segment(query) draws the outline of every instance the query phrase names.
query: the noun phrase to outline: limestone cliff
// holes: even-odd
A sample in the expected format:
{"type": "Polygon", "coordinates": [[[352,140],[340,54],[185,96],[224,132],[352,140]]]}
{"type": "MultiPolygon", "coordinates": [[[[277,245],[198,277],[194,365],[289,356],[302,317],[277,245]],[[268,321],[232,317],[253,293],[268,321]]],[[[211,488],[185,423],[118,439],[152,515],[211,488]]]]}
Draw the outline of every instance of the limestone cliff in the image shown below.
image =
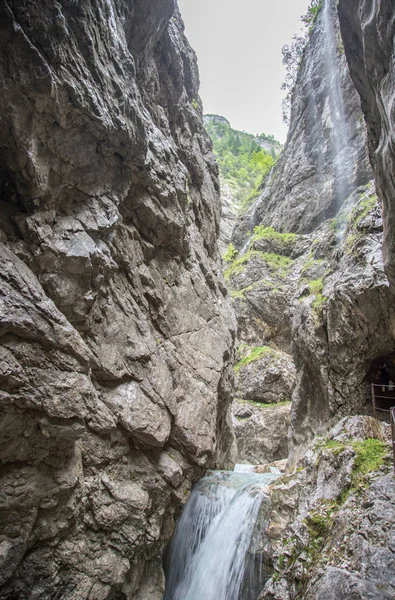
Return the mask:
{"type": "Polygon", "coordinates": [[[366,184],[371,177],[366,146],[366,132],[360,108],[359,98],[350,76],[341,40],[335,2],[325,2],[325,10],[320,11],[304,52],[293,94],[290,126],[284,151],[264,186],[260,197],[240,219],[233,239],[239,248],[242,244],[241,238],[256,225],[263,223],[281,231],[290,231],[298,233],[309,233],[327,219],[335,216],[344,201],[357,186],[366,184]]]}
{"type": "MultiPolygon", "coordinates": [[[[327,429],[339,416],[371,412],[370,386],[372,365],[377,358],[391,353],[394,342],[394,306],[384,271],[381,251],[382,225],[380,206],[371,178],[364,124],[358,96],[351,80],[341,40],[335,0],[325,0],[304,53],[293,97],[290,132],[282,155],[265,182],[261,195],[240,218],[234,234],[234,242],[240,253],[224,273],[231,288],[239,324],[240,340],[254,347],[267,347],[288,360],[292,357],[296,368],[296,385],[292,396],[290,447],[292,463],[302,454],[306,445],[318,431],[327,429]]],[[[285,372],[279,361],[277,370],[285,372]]]]}
{"type": "Polygon", "coordinates": [[[69,600],[120,598],[155,600],[162,596],[161,552],[172,531],[174,517],[203,466],[230,461],[232,435],[227,414],[232,382],[231,364],[235,322],[218,269],[217,237],[219,226],[218,175],[209,140],[203,128],[195,57],[185,38],[181,19],[173,0],[83,0],[79,2],[7,0],[0,6],[0,180],[1,242],[0,299],[1,465],[0,598],[69,600]]]}
{"type": "Polygon", "coordinates": [[[353,0],[349,2],[343,0],[339,1],[339,15],[346,56],[349,64],[351,76],[355,86],[360,95],[368,131],[370,156],[375,174],[377,189],[383,204],[383,214],[384,236],[383,248],[384,262],[389,279],[395,286],[395,210],[394,206],[395,184],[393,175],[395,168],[394,134],[395,128],[393,105],[393,92],[395,84],[394,51],[395,19],[395,8],[393,2],[376,2],[372,0],[353,0]]]}
{"type": "Polygon", "coordinates": [[[267,531],[266,555],[275,555],[274,573],[265,586],[258,600],[389,600],[394,597],[395,589],[394,565],[395,485],[389,439],[389,427],[370,417],[352,417],[343,419],[329,432],[327,437],[315,439],[294,471],[283,476],[272,485],[267,531]]]}

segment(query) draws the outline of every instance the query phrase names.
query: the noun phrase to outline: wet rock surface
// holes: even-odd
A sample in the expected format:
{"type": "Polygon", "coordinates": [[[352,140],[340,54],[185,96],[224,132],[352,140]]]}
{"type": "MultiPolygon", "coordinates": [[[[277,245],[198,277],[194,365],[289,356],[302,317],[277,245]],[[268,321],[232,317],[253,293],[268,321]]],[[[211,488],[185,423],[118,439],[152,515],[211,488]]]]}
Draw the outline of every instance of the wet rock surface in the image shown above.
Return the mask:
{"type": "MultiPolygon", "coordinates": [[[[290,461],[296,462],[303,453],[306,444],[320,431],[325,431],[341,416],[371,412],[370,370],[374,360],[393,351],[393,301],[384,269],[381,248],[383,241],[383,225],[380,200],[377,196],[369,165],[366,132],[359,98],[352,81],[341,41],[336,5],[333,0],[324,0],[303,56],[293,96],[290,131],[283,153],[263,185],[262,194],[238,220],[233,240],[240,253],[225,271],[238,320],[240,341],[254,348],[267,346],[274,351],[292,357],[296,371],[291,412],[290,461]]],[[[262,390],[261,382],[251,374],[247,382],[240,379],[243,391],[240,396],[257,400],[262,390]]]]}
{"type": "Polygon", "coordinates": [[[233,377],[231,366],[235,324],[220,275],[216,242],[219,220],[218,179],[210,142],[203,129],[195,57],[184,36],[182,22],[172,0],[150,3],[123,1],[36,3],[9,0],[0,7],[0,108],[0,262],[1,404],[0,598],[61,598],[65,600],[124,598],[159,600],[163,593],[161,554],[192,483],[207,465],[231,464],[233,435],[228,413],[233,377]]]}
{"type": "Polygon", "coordinates": [[[246,232],[261,224],[270,225],[280,231],[303,233],[311,232],[327,219],[335,216],[344,201],[356,187],[366,184],[371,178],[366,142],[366,132],[361,111],[359,98],[351,79],[341,41],[335,1],[324,2],[324,7],[319,13],[307,47],[304,53],[293,95],[290,125],[285,148],[277,164],[262,186],[261,194],[240,219],[236,225],[233,237],[234,244],[239,248],[243,245],[246,232]]]}
{"type": "Polygon", "coordinates": [[[392,2],[375,3],[370,0],[354,0],[350,2],[343,0],[339,1],[339,16],[344,47],[353,83],[360,96],[368,132],[370,156],[375,174],[378,193],[383,203],[384,240],[383,244],[384,262],[391,283],[395,284],[395,231],[394,222],[395,216],[393,199],[395,191],[395,185],[392,175],[395,164],[395,154],[393,146],[393,138],[395,126],[393,108],[393,91],[395,84],[394,51],[395,17],[395,8],[392,2]]]}
{"type": "Polygon", "coordinates": [[[393,301],[384,272],[381,252],[382,226],[380,207],[373,184],[356,190],[346,201],[336,218],[329,220],[311,234],[281,234],[270,228],[257,228],[246,250],[225,272],[230,287],[239,324],[239,336],[248,341],[250,353],[258,352],[258,359],[240,367],[236,376],[239,397],[261,401],[275,401],[275,397],[292,398],[290,446],[290,460],[295,462],[303,453],[305,446],[317,433],[329,427],[341,416],[371,412],[371,395],[368,375],[372,360],[391,351],[393,344],[392,325],[393,301]],[[276,394],[269,400],[261,400],[271,395],[272,366],[283,373],[276,381],[276,394]],[[273,356],[279,358],[265,369],[259,368],[273,356]],[[282,364],[280,358],[285,357],[287,362],[282,364]]]}
{"type": "Polygon", "coordinates": [[[233,425],[237,443],[237,453],[236,462],[241,463],[260,465],[287,458],[288,454],[288,432],[290,420],[290,403],[283,405],[265,405],[235,399],[232,405],[233,425]]]}
{"type": "Polygon", "coordinates": [[[345,419],[329,432],[326,438],[316,439],[293,472],[281,477],[272,486],[272,505],[267,532],[275,556],[275,573],[265,586],[259,600],[278,600],[335,598],[340,600],[354,598],[364,600],[376,598],[386,600],[393,597],[395,589],[394,570],[393,535],[395,524],[395,506],[394,501],[395,481],[392,471],[388,426],[382,425],[370,417],[353,417],[352,420],[345,419]],[[353,439],[352,434],[358,427],[359,437],[353,439]],[[378,436],[371,437],[373,430],[378,436]]]}
{"type": "Polygon", "coordinates": [[[277,352],[268,347],[259,348],[261,354],[257,353],[257,358],[251,362],[240,366],[240,363],[236,363],[236,368],[235,385],[237,397],[258,403],[260,402],[266,404],[271,403],[275,404],[281,402],[290,401],[295,385],[295,368],[291,357],[284,353],[277,352]]]}

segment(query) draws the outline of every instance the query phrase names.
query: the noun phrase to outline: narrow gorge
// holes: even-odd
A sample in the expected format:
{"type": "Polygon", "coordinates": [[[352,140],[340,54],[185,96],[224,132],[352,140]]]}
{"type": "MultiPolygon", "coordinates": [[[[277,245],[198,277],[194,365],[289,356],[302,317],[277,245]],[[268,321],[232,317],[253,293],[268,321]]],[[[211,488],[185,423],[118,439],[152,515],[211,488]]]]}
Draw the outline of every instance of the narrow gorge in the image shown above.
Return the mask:
{"type": "Polygon", "coordinates": [[[241,185],[223,177],[226,160],[218,166],[213,149],[232,129],[226,117],[203,115],[196,55],[187,40],[176,0],[43,0],[5,0],[0,7],[0,316],[0,600],[391,600],[395,594],[395,487],[388,413],[372,413],[371,383],[379,387],[387,410],[395,380],[395,207],[395,122],[393,103],[395,84],[395,8],[391,0],[326,0],[318,3],[292,96],[290,128],[284,149],[271,136],[243,134],[255,157],[252,175],[240,163],[241,185]]]}

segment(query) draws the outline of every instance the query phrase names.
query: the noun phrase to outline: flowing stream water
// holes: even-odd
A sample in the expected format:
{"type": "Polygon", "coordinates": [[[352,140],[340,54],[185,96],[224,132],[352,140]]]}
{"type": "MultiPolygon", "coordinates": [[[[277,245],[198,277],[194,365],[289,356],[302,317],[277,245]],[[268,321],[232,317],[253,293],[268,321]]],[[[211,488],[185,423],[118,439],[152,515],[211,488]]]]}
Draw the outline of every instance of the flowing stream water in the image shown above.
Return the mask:
{"type": "Polygon", "coordinates": [[[261,507],[268,498],[266,491],[267,485],[277,477],[278,473],[261,474],[218,471],[214,471],[205,476],[195,485],[177,526],[165,560],[166,586],[164,600],[255,600],[268,574],[262,566],[259,552],[261,539],[256,535],[258,514],[262,512],[261,507]]]}

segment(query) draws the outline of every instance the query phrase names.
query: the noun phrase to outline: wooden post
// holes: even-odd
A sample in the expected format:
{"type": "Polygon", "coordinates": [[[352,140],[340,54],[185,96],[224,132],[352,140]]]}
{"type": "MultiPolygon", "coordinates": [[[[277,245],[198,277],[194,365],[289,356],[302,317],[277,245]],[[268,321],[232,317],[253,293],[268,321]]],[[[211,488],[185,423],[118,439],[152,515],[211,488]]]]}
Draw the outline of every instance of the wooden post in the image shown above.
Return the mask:
{"type": "Polygon", "coordinates": [[[372,400],[373,408],[373,417],[376,418],[377,418],[376,408],[375,395],[374,387],[375,387],[373,382],[371,385],[372,400]]]}

